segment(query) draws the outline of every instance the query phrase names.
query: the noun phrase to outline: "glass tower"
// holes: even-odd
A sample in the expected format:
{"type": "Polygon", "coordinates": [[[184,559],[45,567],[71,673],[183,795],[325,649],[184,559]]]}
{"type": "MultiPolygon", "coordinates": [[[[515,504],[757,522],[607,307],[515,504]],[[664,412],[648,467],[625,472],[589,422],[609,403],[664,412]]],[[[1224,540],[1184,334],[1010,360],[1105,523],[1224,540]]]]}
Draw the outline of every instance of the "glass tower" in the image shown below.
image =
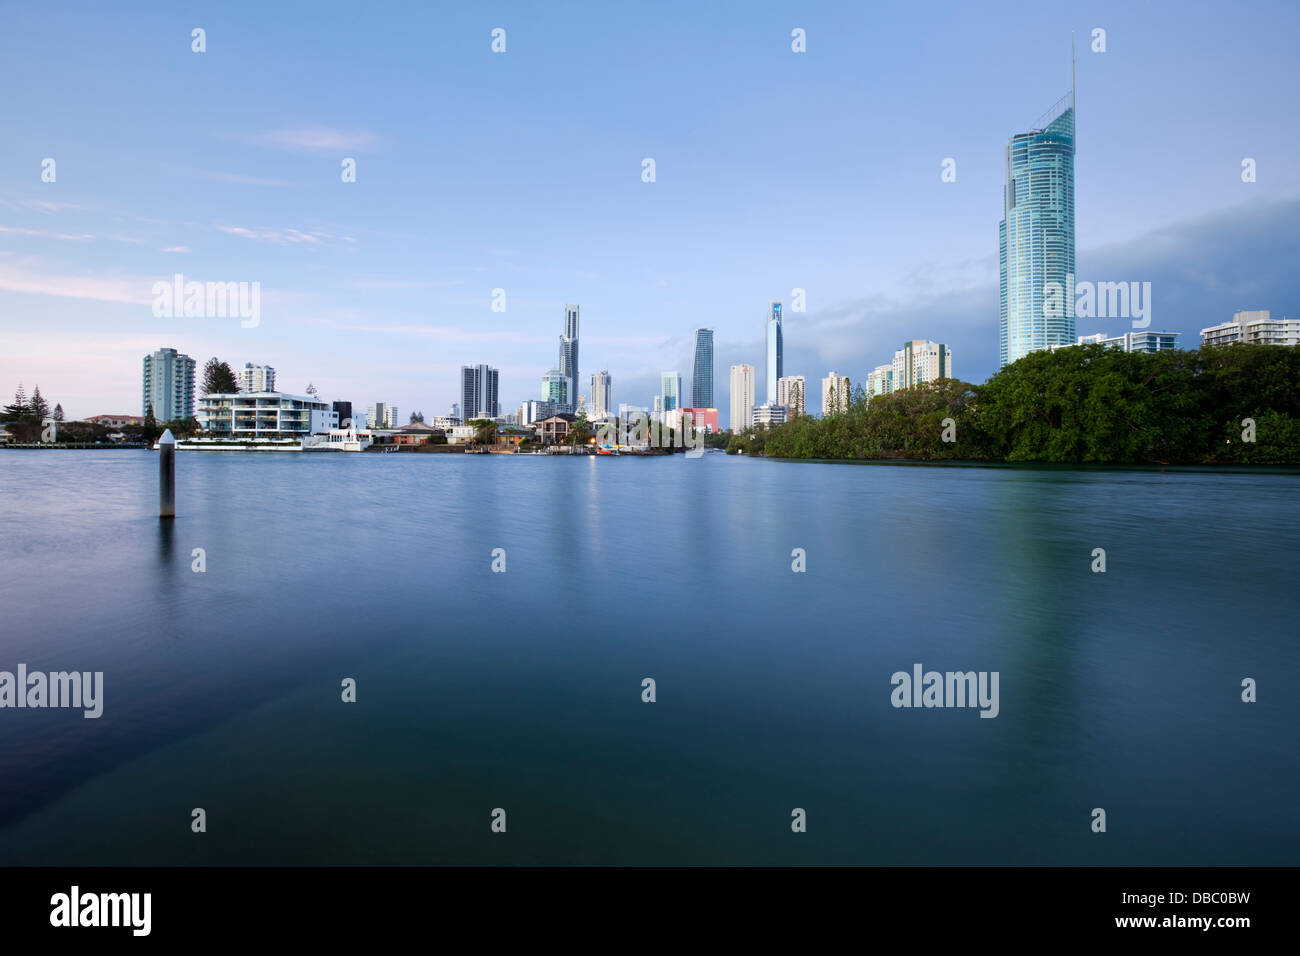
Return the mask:
{"type": "Polygon", "coordinates": [[[772,301],[766,323],[766,347],[765,396],[768,404],[777,403],[778,382],[783,376],[782,306],[781,301],[772,301]]]}
{"type": "Polygon", "coordinates": [[[713,356],[713,329],[696,329],[692,386],[691,407],[709,409],[714,407],[713,400],[714,371],[713,356]]]}
{"type": "Polygon", "coordinates": [[[579,379],[578,368],[579,305],[565,305],[565,333],[560,337],[559,360],[559,370],[566,380],[566,395],[565,402],[571,407],[577,404],[579,379]]]}
{"type": "Polygon", "coordinates": [[[1006,146],[1006,183],[1004,189],[1004,217],[999,227],[1000,255],[1000,367],[1012,363],[1031,351],[1051,345],[1075,344],[1074,296],[1075,256],[1074,200],[1075,102],[1073,88],[1028,132],[1014,135],[1006,146]],[[1053,300],[1064,307],[1045,309],[1045,300],[1054,283],[1053,300]]]}

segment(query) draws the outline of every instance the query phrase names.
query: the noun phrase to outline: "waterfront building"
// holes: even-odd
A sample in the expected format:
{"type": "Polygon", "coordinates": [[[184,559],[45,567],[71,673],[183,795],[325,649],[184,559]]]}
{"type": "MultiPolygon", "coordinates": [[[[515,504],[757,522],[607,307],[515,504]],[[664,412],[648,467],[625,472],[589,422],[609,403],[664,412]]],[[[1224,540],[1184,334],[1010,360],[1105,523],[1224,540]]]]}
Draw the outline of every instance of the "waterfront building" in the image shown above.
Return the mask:
{"type": "Polygon", "coordinates": [[[730,428],[736,434],[752,426],[755,397],[755,370],[753,366],[744,364],[730,366],[730,428]]]}
{"type": "Polygon", "coordinates": [[[214,437],[247,438],[288,438],[327,433],[339,427],[337,415],[329,404],[311,396],[265,391],[257,392],[215,393],[203,396],[197,417],[202,428],[214,437]]]}
{"type": "Polygon", "coordinates": [[[600,419],[608,417],[613,409],[612,400],[612,378],[608,370],[601,370],[591,376],[591,388],[592,394],[591,409],[593,418],[600,419]]]}
{"type": "Polygon", "coordinates": [[[334,401],[331,406],[336,415],[342,429],[346,429],[350,427],[354,424],[353,420],[352,403],[347,401],[334,401]]]}
{"type": "Polygon", "coordinates": [[[187,419],[196,415],[194,401],[196,364],[194,359],[172,348],[162,348],[142,359],[142,415],[147,416],[151,406],[156,421],[165,422],[187,419]]]}
{"type": "Polygon", "coordinates": [[[777,383],[784,375],[783,366],[782,303],[778,300],[773,300],[770,305],[765,325],[765,399],[768,404],[774,404],[777,400],[777,383]]]}
{"type": "Polygon", "coordinates": [[[536,424],[536,429],[540,442],[544,445],[561,444],[567,441],[571,428],[577,417],[572,414],[560,413],[544,419],[536,424]]]}
{"type": "Polygon", "coordinates": [[[461,405],[464,420],[481,419],[495,419],[501,414],[498,398],[498,369],[485,364],[461,367],[461,405]]]}
{"type": "Polygon", "coordinates": [[[789,417],[794,418],[806,414],[806,381],[804,376],[784,376],[777,381],[777,404],[785,406],[789,411],[789,417]]]}
{"type": "Polygon", "coordinates": [[[399,445],[422,445],[427,443],[432,436],[445,436],[445,430],[424,423],[416,422],[402,427],[396,430],[392,437],[393,443],[399,445]]]}
{"type": "MultiPolygon", "coordinates": [[[[445,431],[455,426],[463,424],[463,421],[457,416],[434,416],[429,419],[427,423],[433,427],[442,429],[445,431]]],[[[455,409],[459,406],[453,406],[455,409]]]]}
{"type": "Polygon", "coordinates": [[[244,367],[237,374],[239,392],[275,392],[275,369],[268,365],[256,365],[247,362],[244,367]]]}
{"type": "Polygon", "coordinates": [[[765,403],[753,408],[752,421],[752,427],[768,427],[786,422],[788,418],[788,409],[784,406],[774,403],[765,403]]]}
{"type": "Polygon", "coordinates": [[[1201,346],[1222,345],[1240,342],[1275,345],[1294,346],[1300,343],[1300,319],[1283,318],[1273,319],[1269,310],[1235,312],[1232,321],[1201,330],[1201,346]]]}
{"type": "Polygon", "coordinates": [[[912,340],[904,343],[902,348],[894,353],[892,383],[892,390],[897,390],[943,378],[952,378],[952,354],[946,345],[925,340],[912,340]]]}
{"type": "Polygon", "coordinates": [[[851,400],[851,385],[849,377],[839,375],[832,370],[827,377],[822,379],[822,417],[848,411],[851,400]]]}
{"type": "MultiPolygon", "coordinates": [[[[1073,306],[1075,266],[1074,177],[1075,139],[1075,103],[1072,62],[1072,89],[1027,131],[1010,137],[1005,154],[1004,216],[999,226],[1000,306],[1000,368],[1033,351],[1049,346],[1075,343],[1074,308],[1047,310],[1044,303],[1052,286],[1073,306]]],[[[896,378],[895,388],[904,387],[896,378]]]]}
{"type": "Polygon", "coordinates": [[[714,330],[710,328],[699,328],[695,333],[691,402],[692,408],[713,408],[714,378],[713,341],[714,330]]]}

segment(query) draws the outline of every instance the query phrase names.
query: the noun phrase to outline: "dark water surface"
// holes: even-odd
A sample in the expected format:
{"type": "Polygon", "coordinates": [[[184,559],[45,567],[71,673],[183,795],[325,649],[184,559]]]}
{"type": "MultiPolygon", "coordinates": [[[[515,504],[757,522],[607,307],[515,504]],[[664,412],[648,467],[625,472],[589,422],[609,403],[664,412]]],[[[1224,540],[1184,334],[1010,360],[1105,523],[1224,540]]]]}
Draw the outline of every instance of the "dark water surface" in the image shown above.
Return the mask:
{"type": "Polygon", "coordinates": [[[104,671],[104,715],[95,721],[69,710],[0,709],[0,864],[383,863],[1295,864],[1300,861],[1298,475],[1278,472],[1036,469],[797,464],[706,455],[701,460],[180,452],[178,517],[169,529],[156,519],[157,457],[145,451],[0,452],[0,669],[104,671]],[[894,709],[890,676],[918,662],[928,669],[1000,672],[1000,714],[993,720],[963,708],[894,709]],[[1259,703],[1240,701],[1242,678],[1257,679],[1259,703]],[[193,807],[207,810],[208,833],[190,832],[193,807]],[[340,702],[342,678],[357,680],[357,703],[340,702]],[[806,549],[807,573],[791,573],[792,548],[806,549]],[[807,810],[807,833],[790,832],[794,807],[807,810]],[[1094,807],[1107,810],[1107,833],[1090,832],[1094,807]],[[641,702],[642,677],[657,681],[657,702],[641,702]],[[493,548],[505,548],[507,573],[491,572],[493,548]],[[489,831],[496,807],[507,812],[507,833],[489,831]],[[1107,573],[1090,572],[1096,547],[1106,549],[1107,573]],[[191,571],[193,548],[206,550],[206,573],[191,571]]]}

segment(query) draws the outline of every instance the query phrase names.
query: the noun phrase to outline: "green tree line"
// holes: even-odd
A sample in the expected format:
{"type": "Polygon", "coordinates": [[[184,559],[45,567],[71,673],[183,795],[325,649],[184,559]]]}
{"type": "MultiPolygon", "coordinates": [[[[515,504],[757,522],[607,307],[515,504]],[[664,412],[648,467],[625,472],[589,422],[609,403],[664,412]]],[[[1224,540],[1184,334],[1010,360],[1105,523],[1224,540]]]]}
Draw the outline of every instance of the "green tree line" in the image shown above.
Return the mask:
{"type": "Polygon", "coordinates": [[[786,458],[956,460],[1082,463],[1182,463],[1300,464],[1300,348],[1243,344],[1192,351],[1131,353],[1097,344],[1033,353],[1002,369],[981,386],[948,378],[868,399],[859,386],[846,411],[820,419],[804,416],[774,428],[732,437],[727,451],[786,458]]]}

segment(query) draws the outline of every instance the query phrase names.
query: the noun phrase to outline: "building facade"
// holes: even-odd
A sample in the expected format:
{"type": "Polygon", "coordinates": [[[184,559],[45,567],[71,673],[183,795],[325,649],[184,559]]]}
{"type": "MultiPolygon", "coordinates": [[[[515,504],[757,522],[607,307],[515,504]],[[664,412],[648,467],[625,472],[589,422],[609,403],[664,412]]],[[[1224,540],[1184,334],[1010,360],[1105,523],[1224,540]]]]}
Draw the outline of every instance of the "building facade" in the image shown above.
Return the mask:
{"type": "Polygon", "coordinates": [[[1014,135],[1007,144],[1005,158],[1004,217],[999,226],[1000,306],[1000,368],[1033,351],[1052,345],[1074,344],[1076,335],[1074,313],[1075,239],[1074,208],[1075,105],[1073,87],[1029,132],[1014,135]],[[1044,305],[1051,284],[1068,299],[1070,307],[1049,313],[1044,305]]]}
{"type": "Polygon", "coordinates": [[[790,419],[806,414],[806,380],[804,376],[785,376],[777,380],[777,404],[785,406],[788,410],[790,419]]]}
{"type": "Polygon", "coordinates": [[[827,377],[822,379],[822,416],[824,417],[848,411],[851,400],[851,384],[848,376],[842,376],[832,370],[827,377]]]}
{"type": "Polygon", "coordinates": [[[393,429],[401,426],[399,419],[397,407],[386,403],[378,402],[369,407],[367,417],[367,427],[373,429],[393,429]]]}
{"type": "Polygon", "coordinates": [[[681,408],[682,381],[680,373],[674,371],[664,371],[661,375],[661,398],[662,402],[660,411],[665,415],[670,412],[681,408]]]}
{"type": "Polygon", "coordinates": [[[893,361],[892,390],[897,390],[943,378],[952,378],[952,354],[946,345],[925,340],[912,340],[904,343],[903,348],[895,352],[893,361]]]}
{"type": "Polygon", "coordinates": [[[776,403],[777,383],[784,374],[783,365],[782,302],[775,300],[770,303],[765,328],[765,401],[769,404],[776,403]]]}
{"type": "Polygon", "coordinates": [[[788,409],[784,406],[774,403],[765,403],[754,408],[752,415],[752,427],[768,427],[786,422],[788,418],[788,409]]]}
{"type": "Polygon", "coordinates": [[[237,376],[240,392],[275,392],[275,369],[268,365],[255,365],[247,362],[243,369],[238,372],[237,376]]]}
{"type": "Polygon", "coordinates": [[[694,351],[691,402],[691,407],[708,409],[714,407],[714,373],[713,344],[714,330],[710,328],[700,328],[695,331],[695,347],[694,351]]]}
{"type": "Polygon", "coordinates": [[[565,402],[572,406],[576,406],[579,389],[578,364],[579,324],[579,305],[565,305],[565,332],[560,338],[559,361],[559,371],[566,381],[566,395],[565,402]]]}
{"type": "Polygon", "coordinates": [[[1294,346],[1300,343],[1300,319],[1281,318],[1273,319],[1269,310],[1235,312],[1232,321],[1200,330],[1202,346],[1233,344],[1237,342],[1294,346]]]}
{"type": "Polygon", "coordinates": [[[171,348],[162,348],[142,359],[142,415],[147,417],[151,406],[156,420],[162,422],[187,419],[195,416],[195,380],[196,364],[194,359],[171,348]]]}
{"type": "Polygon", "coordinates": [[[269,391],[257,392],[215,393],[202,397],[198,417],[201,427],[215,437],[248,438],[284,438],[328,433],[339,426],[337,415],[329,404],[312,396],[301,396],[269,391]]]}
{"type": "Polygon", "coordinates": [[[461,398],[461,407],[465,421],[482,418],[495,419],[501,414],[498,398],[498,370],[486,364],[462,367],[461,398]]]}
{"type": "Polygon", "coordinates": [[[733,432],[738,433],[752,426],[755,392],[755,367],[745,364],[730,366],[730,427],[733,432]]]}
{"type": "Polygon", "coordinates": [[[892,363],[878,366],[866,377],[865,391],[868,399],[880,395],[893,393],[893,367],[892,363]]]}
{"type": "Polygon", "coordinates": [[[606,369],[594,374],[591,379],[591,410],[593,419],[603,419],[610,416],[613,408],[612,401],[612,377],[606,369]]]}

